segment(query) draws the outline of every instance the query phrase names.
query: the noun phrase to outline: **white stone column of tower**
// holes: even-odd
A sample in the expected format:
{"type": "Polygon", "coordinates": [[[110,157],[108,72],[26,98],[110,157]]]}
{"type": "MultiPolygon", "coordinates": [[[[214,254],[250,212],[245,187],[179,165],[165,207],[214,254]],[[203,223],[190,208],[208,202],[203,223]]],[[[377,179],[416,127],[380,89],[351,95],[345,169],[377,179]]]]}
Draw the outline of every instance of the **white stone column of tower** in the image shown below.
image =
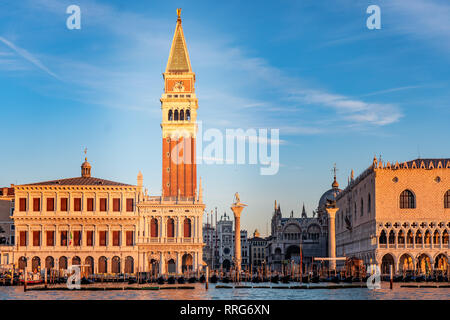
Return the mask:
{"type": "Polygon", "coordinates": [[[336,251],[335,230],[335,217],[336,213],[338,210],[338,208],[326,207],[326,211],[328,215],[328,221],[329,231],[328,236],[329,242],[328,240],[329,256],[329,257],[334,259],[330,260],[329,267],[330,265],[330,270],[335,270],[336,268],[336,260],[333,258],[336,258],[336,251]]]}

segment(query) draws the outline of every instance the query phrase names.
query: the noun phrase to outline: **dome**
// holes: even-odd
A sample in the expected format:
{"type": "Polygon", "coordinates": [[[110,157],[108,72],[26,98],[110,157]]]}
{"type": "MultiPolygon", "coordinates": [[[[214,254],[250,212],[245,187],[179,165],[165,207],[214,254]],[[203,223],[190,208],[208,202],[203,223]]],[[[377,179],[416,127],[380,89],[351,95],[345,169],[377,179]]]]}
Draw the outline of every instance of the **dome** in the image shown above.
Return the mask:
{"type": "Polygon", "coordinates": [[[327,200],[334,201],[335,201],[339,193],[343,191],[342,190],[336,187],[337,188],[333,188],[325,192],[321,197],[319,201],[319,206],[317,207],[321,208],[325,207],[327,203],[327,200]]]}

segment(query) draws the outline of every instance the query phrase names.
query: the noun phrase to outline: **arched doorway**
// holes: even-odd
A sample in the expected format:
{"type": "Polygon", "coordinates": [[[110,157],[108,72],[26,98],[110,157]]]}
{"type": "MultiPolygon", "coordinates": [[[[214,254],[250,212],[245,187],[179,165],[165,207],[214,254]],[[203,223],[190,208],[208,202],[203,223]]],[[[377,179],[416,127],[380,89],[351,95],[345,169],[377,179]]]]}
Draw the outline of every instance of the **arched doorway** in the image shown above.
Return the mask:
{"type": "Polygon", "coordinates": [[[430,272],[431,272],[432,265],[431,264],[430,257],[425,254],[421,254],[418,258],[416,267],[420,274],[427,274],[430,272]]]}
{"type": "Polygon", "coordinates": [[[46,256],[45,263],[45,268],[48,270],[54,268],[54,258],[50,256],[48,256],[47,258],[46,256]]]}
{"type": "Polygon", "coordinates": [[[439,270],[444,272],[448,270],[448,257],[441,253],[435,259],[435,264],[434,266],[435,270],[439,270]]]}
{"type": "Polygon", "coordinates": [[[150,262],[150,272],[152,276],[157,276],[159,273],[159,261],[155,259],[151,259],[150,262]]]}
{"type": "Polygon", "coordinates": [[[299,246],[295,245],[292,245],[288,247],[285,254],[285,259],[291,261],[289,260],[294,260],[295,263],[299,263],[300,261],[300,250],[299,246]]]}
{"type": "Polygon", "coordinates": [[[88,275],[94,273],[94,261],[93,257],[89,256],[85,258],[85,265],[88,265],[85,270],[88,275]]]}
{"type": "Polygon", "coordinates": [[[193,258],[191,254],[184,254],[182,258],[182,271],[183,273],[187,271],[192,271],[193,269],[193,258]]]}
{"type": "Polygon", "coordinates": [[[98,267],[98,272],[101,273],[107,273],[107,261],[106,257],[102,256],[99,258],[98,267]]]}
{"type": "Polygon", "coordinates": [[[134,261],[133,257],[129,256],[127,256],[125,260],[125,273],[131,274],[134,273],[134,261]]]}
{"type": "Polygon", "coordinates": [[[392,264],[393,269],[393,273],[395,273],[395,268],[394,259],[392,255],[390,254],[385,254],[382,259],[381,269],[381,273],[384,274],[389,274],[390,272],[390,267],[392,264]]]}
{"type": "Polygon", "coordinates": [[[412,258],[409,254],[404,254],[400,257],[399,262],[399,270],[402,272],[412,271],[414,270],[414,266],[412,258]]]}
{"type": "Polygon", "coordinates": [[[167,273],[171,274],[176,272],[176,265],[174,259],[170,259],[169,261],[168,259],[167,266],[167,273]]]}
{"type": "Polygon", "coordinates": [[[59,269],[61,269],[66,270],[67,268],[67,257],[63,256],[62,255],[59,259],[59,269]]]}
{"type": "Polygon", "coordinates": [[[81,265],[81,261],[80,257],[76,256],[75,255],[72,259],[72,265],[81,265]]]}
{"type": "Polygon", "coordinates": [[[121,273],[120,270],[120,258],[118,256],[114,256],[112,259],[112,273],[121,273]]]}
{"type": "Polygon", "coordinates": [[[36,256],[32,258],[32,272],[38,272],[40,269],[41,264],[40,259],[40,258],[36,256]]]}
{"type": "Polygon", "coordinates": [[[26,269],[27,265],[27,259],[23,256],[19,258],[18,262],[18,266],[20,270],[26,269]]]}
{"type": "Polygon", "coordinates": [[[231,266],[231,264],[230,260],[226,259],[225,259],[222,264],[222,268],[227,271],[229,271],[229,270],[231,266]]]}

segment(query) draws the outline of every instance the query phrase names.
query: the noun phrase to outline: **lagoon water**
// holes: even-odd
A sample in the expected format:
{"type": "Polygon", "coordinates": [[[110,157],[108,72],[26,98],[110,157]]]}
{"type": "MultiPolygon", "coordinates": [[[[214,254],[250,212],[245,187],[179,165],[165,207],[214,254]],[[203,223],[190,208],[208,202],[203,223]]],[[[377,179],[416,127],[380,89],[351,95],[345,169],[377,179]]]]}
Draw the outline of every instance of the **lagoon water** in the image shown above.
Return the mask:
{"type": "MultiPolygon", "coordinates": [[[[364,288],[330,289],[285,289],[257,288],[216,288],[216,284],[210,284],[209,289],[205,290],[204,284],[193,284],[195,289],[152,290],[88,291],[31,291],[23,292],[23,287],[0,287],[0,300],[17,299],[32,300],[181,300],[261,300],[273,299],[278,300],[431,300],[450,300],[450,288],[400,288],[405,283],[394,283],[394,290],[389,290],[389,283],[382,283],[382,288],[375,290],[364,288]]],[[[256,285],[250,283],[241,285],[256,285]]],[[[273,287],[278,285],[268,284],[273,287]]]]}

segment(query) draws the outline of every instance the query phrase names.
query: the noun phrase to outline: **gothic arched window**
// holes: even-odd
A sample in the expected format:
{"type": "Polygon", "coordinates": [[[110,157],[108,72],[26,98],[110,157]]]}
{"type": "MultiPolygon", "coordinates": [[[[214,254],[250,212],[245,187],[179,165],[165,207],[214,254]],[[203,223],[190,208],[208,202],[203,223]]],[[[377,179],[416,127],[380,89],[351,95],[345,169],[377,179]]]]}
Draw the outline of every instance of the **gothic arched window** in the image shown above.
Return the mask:
{"type": "Polygon", "coordinates": [[[179,120],[179,115],[178,110],[175,110],[174,115],[174,120],[177,121],[179,120]]]}
{"type": "Polygon", "coordinates": [[[387,240],[386,233],[384,230],[382,230],[379,237],[379,244],[387,244],[387,240]]]}
{"type": "Polygon", "coordinates": [[[168,115],[168,120],[171,121],[173,120],[173,111],[171,110],[169,110],[168,115]]]}
{"type": "Polygon", "coordinates": [[[444,208],[448,209],[449,207],[450,209],[450,190],[449,190],[445,193],[444,198],[444,208]]]}
{"type": "Polygon", "coordinates": [[[371,211],[371,196],[369,192],[368,197],[368,213],[372,212],[371,211]]]}
{"type": "Polygon", "coordinates": [[[180,110],[180,120],[184,121],[184,110],[180,110]]]}
{"type": "Polygon", "coordinates": [[[401,193],[400,198],[400,208],[405,209],[412,209],[416,208],[416,203],[414,194],[409,190],[405,190],[401,193]]]}
{"type": "Polygon", "coordinates": [[[189,120],[191,119],[190,110],[191,109],[187,109],[186,112],[186,120],[190,121],[189,120]]]}
{"type": "Polygon", "coordinates": [[[362,197],[361,199],[361,205],[360,212],[360,216],[363,216],[364,212],[364,205],[362,197]]]}

